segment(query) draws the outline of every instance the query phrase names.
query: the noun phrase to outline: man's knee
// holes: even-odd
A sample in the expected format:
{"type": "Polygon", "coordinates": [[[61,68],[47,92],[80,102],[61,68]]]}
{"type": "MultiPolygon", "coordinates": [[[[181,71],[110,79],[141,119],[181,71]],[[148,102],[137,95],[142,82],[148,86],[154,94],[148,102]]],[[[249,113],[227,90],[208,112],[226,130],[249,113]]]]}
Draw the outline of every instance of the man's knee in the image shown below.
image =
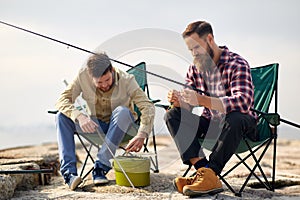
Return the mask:
{"type": "Polygon", "coordinates": [[[59,120],[61,120],[66,116],[60,112],[59,111],[56,115],[56,118],[59,120]]]}
{"type": "Polygon", "coordinates": [[[110,124],[113,125],[117,125],[121,130],[126,131],[131,123],[134,121],[133,115],[132,115],[130,110],[127,107],[123,106],[118,106],[113,112],[111,118],[110,124]]]}
{"type": "Polygon", "coordinates": [[[122,118],[130,116],[130,114],[131,114],[129,109],[127,107],[123,106],[119,106],[115,108],[112,113],[113,116],[117,116],[116,115],[120,118],[122,118]]]}
{"type": "Polygon", "coordinates": [[[167,122],[172,119],[176,119],[180,118],[181,114],[180,115],[181,111],[180,113],[180,108],[175,108],[177,107],[173,108],[169,110],[165,113],[164,120],[167,122]]]}
{"type": "Polygon", "coordinates": [[[253,141],[257,140],[257,136],[256,125],[257,127],[256,121],[253,117],[247,114],[242,113],[238,112],[234,112],[229,115],[228,116],[227,120],[226,120],[230,127],[232,131],[235,131],[240,132],[241,135],[247,136],[253,140],[253,141]]]}
{"type": "Polygon", "coordinates": [[[245,115],[239,112],[232,112],[228,114],[227,114],[226,118],[226,122],[230,124],[231,126],[236,125],[242,124],[241,123],[243,119],[243,115],[245,115]]]}

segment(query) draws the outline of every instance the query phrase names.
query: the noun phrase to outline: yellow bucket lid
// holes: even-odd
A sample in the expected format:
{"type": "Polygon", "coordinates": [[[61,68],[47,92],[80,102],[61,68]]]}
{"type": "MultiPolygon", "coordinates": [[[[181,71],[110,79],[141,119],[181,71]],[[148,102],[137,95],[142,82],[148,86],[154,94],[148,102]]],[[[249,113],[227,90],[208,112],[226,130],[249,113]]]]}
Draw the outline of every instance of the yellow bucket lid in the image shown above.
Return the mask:
{"type": "Polygon", "coordinates": [[[145,157],[129,156],[117,156],[114,161],[113,164],[113,166],[116,170],[121,171],[121,169],[118,163],[119,162],[122,168],[123,168],[125,172],[134,173],[142,173],[149,172],[150,170],[150,159],[145,157]],[[116,159],[118,162],[115,162],[116,159]]]}

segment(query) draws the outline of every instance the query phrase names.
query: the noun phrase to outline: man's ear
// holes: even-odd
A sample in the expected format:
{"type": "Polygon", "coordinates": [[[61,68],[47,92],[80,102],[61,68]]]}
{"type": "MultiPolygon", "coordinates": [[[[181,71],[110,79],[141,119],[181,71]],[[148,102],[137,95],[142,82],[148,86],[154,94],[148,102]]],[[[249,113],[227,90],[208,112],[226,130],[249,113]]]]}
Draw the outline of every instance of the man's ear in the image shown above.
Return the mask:
{"type": "Polygon", "coordinates": [[[207,36],[207,38],[206,38],[208,43],[212,46],[213,41],[214,43],[214,38],[212,34],[209,33],[207,36]]]}

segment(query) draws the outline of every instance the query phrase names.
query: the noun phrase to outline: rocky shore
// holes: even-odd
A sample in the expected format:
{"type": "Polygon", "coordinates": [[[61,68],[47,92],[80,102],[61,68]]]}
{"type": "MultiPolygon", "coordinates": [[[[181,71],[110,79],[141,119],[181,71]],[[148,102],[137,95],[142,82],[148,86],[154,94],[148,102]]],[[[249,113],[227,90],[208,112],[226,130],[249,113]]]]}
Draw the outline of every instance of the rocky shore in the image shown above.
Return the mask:
{"type": "MultiPolygon", "coordinates": [[[[54,173],[48,174],[0,174],[0,199],[99,199],[156,199],[190,199],[175,191],[172,185],[173,178],[184,173],[186,166],[181,163],[178,153],[174,144],[170,137],[166,136],[159,136],[157,140],[159,167],[159,173],[150,172],[150,178],[151,182],[149,186],[137,188],[118,186],[115,181],[114,170],[111,170],[108,175],[110,182],[107,186],[95,187],[90,176],[84,181],[76,191],[70,191],[64,183],[63,178],[58,174],[59,164],[57,144],[44,144],[36,146],[32,146],[22,147],[0,150],[0,171],[11,170],[53,169],[54,173]]],[[[300,140],[287,140],[279,139],[277,147],[276,188],[275,192],[268,191],[260,187],[259,183],[253,179],[247,186],[241,197],[237,197],[223,184],[225,191],[217,195],[198,198],[196,199],[283,199],[300,199],[300,140]]],[[[233,188],[238,188],[247,175],[246,169],[241,167],[228,177],[227,181],[233,185],[233,188]]],[[[272,151],[269,150],[263,160],[263,166],[269,175],[271,171],[272,155],[272,151]]],[[[84,160],[84,149],[77,145],[78,166],[79,170],[84,160]]],[[[226,169],[238,161],[233,157],[225,168],[226,169]]],[[[92,166],[92,162],[87,165],[92,166]]],[[[152,150],[151,145],[148,149],[152,150]]]]}

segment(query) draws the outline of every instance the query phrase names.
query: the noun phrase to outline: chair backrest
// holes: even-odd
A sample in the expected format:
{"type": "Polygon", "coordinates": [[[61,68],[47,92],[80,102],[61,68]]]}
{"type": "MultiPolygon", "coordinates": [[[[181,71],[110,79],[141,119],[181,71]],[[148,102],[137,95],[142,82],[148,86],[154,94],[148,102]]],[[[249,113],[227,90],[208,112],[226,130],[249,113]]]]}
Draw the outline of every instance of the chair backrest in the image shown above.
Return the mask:
{"type": "Polygon", "coordinates": [[[264,112],[268,112],[269,107],[277,85],[278,68],[278,64],[276,63],[277,64],[272,64],[260,67],[252,68],[251,71],[252,79],[255,87],[254,90],[254,100],[255,104],[254,108],[257,110],[264,112]]]}
{"type": "MultiPolygon", "coordinates": [[[[143,91],[146,92],[146,93],[149,99],[149,93],[147,81],[146,67],[146,63],[144,62],[142,62],[133,67],[128,70],[127,69],[127,73],[134,75],[135,78],[138,84],[143,91]]],[[[137,114],[138,114],[138,118],[137,122],[139,125],[139,121],[141,113],[136,105],[134,105],[134,109],[137,114]]]]}
{"type": "MultiPolygon", "coordinates": [[[[278,68],[279,65],[276,62],[275,64],[271,64],[264,66],[253,68],[251,69],[251,73],[254,86],[254,102],[255,102],[254,106],[255,110],[257,110],[263,112],[268,113],[272,98],[277,91],[278,68]]],[[[268,138],[269,138],[272,133],[269,126],[268,122],[262,117],[261,117],[258,124],[258,130],[259,136],[257,139],[260,141],[262,141],[268,138]]],[[[277,106],[277,98],[275,98],[275,106],[277,106]]]]}
{"type": "Polygon", "coordinates": [[[127,69],[127,73],[134,75],[137,82],[139,86],[140,86],[143,91],[147,91],[146,90],[148,86],[147,81],[146,66],[146,63],[144,62],[142,62],[133,67],[128,70],[127,69]]]}

